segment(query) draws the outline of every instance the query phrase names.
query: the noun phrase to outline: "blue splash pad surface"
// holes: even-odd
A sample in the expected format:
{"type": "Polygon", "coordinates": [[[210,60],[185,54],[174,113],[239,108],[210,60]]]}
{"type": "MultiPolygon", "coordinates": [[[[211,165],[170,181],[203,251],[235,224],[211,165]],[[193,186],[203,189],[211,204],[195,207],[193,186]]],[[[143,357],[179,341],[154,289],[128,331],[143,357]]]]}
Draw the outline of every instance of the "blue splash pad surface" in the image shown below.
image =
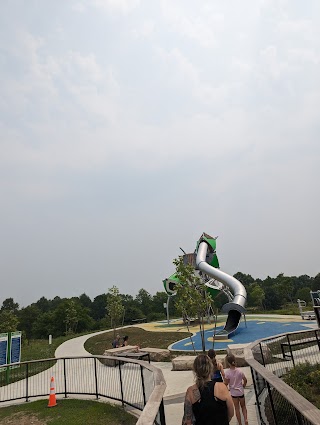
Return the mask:
{"type": "MultiPolygon", "coordinates": [[[[241,322],[235,334],[220,342],[216,341],[213,347],[217,350],[221,349],[226,349],[229,344],[240,344],[253,342],[258,339],[270,337],[278,334],[311,329],[303,322],[277,321],[251,320],[253,321],[247,321],[247,328],[244,322],[241,322]]],[[[192,351],[192,347],[190,337],[172,344],[170,348],[174,350],[185,351],[192,351]]],[[[214,328],[205,331],[205,338],[206,350],[212,348],[212,340],[214,328]]],[[[196,350],[202,350],[200,332],[197,332],[195,336],[192,337],[196,350]]],[[[216,331],[223,329],[222,325],[221,327],[217,327],[216,331]]],[[[308,324],[312,324],[316,321],[309,321],[308,324]]]]}

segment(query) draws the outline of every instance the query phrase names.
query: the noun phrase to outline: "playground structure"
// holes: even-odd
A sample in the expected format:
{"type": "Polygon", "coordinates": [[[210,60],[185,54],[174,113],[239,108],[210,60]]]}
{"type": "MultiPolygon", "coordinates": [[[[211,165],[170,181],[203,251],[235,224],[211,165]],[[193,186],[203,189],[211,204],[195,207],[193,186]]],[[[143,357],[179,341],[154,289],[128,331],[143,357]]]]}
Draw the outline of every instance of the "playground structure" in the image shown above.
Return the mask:
{"type": "Polygon", "coordinates": [[[316,291],[311,291],[310,293],[313,304],[314,311],[318,326],[320,329],[320,290],[316,291]]]}
{"type": "Polygon", "coordinates": [[[310,291],[310,294],[314,309],[314,311],[303,311],[303,310],[307,305],[306,301],[298,299],[297,301],[299,309],[300,314],[302,318],[302,319],[311,320],[316,319],[316,310],[319,310],[320,302],[320,290],[316,291],[310,291]]]}
{"type": "MultiPolygon", "coordinates": [[[[227,295],[229,302],[222,307],[222,311],[228,314],[224,328],[215,334],[215,340],[227,339],[236,332],[241,320],[241,316],[245,314],[245,308],[247,295],[244,286],[238,280],[219,269],[219,262],[216,253],[216,239],[203,232],[197,243],[196,248],[194,253],[184,254],[183,259],[185,264],[191,264],[196,271],[196,273],[201,279],[209,294],[214,298],[222,291],[227,295]]],[[[175,295],[175,286],[178,282],[182,284],[175,273],[163,281],[164,287],[168,295],[167,310],[167,316],[170,297],[175,295]]]]}
{"type": "Polygon", "coordinates": [[[299,309],[300,314],[302,319],[307,320],[311,320],[315,319],[315,315],[314,311],[303,311],[303,308],[305,308],[307,304],[304,300],[302,300],[298,299],[297,301],[299,309]]]}

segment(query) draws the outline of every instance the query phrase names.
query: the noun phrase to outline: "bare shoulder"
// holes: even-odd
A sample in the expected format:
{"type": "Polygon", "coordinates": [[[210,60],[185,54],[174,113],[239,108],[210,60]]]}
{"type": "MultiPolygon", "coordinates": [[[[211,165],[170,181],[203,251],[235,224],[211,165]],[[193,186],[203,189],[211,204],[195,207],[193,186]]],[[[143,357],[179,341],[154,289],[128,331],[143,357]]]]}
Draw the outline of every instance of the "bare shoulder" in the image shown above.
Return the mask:
{"type": "Polygon", "coordinates": [[[214,390],[214,395],[221,400],[225,400],[228,398],[229,394],[229,392],[225,384],[221,382],[217,382],[215,385],[214,390]]]}
{"type": "Polygon", "coordinates": [[[189,399],[191,402],[193,404],[198,401],[201,397],[198,387],[194,384],[187,389],[187,393],[186,394],[189,399]]]}

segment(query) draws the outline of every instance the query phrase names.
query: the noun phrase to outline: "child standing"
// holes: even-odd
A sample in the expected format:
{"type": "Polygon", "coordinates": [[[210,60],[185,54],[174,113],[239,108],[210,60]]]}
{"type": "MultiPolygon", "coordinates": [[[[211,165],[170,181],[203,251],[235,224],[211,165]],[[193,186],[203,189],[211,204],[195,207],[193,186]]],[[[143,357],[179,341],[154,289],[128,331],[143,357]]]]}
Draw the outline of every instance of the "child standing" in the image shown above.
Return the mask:
{"type": "Polygon", "coordinates": [[[232,353],[226,357],[228,363],[230,367],[225,373],[225,384],[229,386],[231,396],[234,404],[236,417],[239,425],[243,424],[241,421],[240,406],[241,408],[245,423],[245,425],[248,425],[247,412],[244,394],[244,388],[247,384],[247,380],[243,372],[235,366],[235,357],[232,353]]]}
{"type": "Polygon", "coordinates": [[[208,354],[208,355],[212,362],[213,366],[213,373],[211,379],[216,382],[224,382],[225,376],[225,375],[222,363],[216,360],[216,353],[214,349],[209,349],[208,354]]]}

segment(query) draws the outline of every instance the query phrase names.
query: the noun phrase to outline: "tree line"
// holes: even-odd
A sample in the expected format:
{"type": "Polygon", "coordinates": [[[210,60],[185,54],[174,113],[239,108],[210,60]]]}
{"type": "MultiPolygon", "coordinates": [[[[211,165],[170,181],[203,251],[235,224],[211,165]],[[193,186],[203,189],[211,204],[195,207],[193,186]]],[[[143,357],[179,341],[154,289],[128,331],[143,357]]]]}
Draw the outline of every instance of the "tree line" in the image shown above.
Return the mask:
{"type": "MultiPolygon", "coordinates": [[[[114,286],[105,293],[97,296],[92,300],[85,292],[78,297],[64,298],[57,296],[50,300],[43,296],[37,301],[25,307],[20,308],[13,298],[8,298],[3,301],[0,310],[0,333],[10,331],[21,330],[27,340],[47,338],[50,334],[54,337],[69,334],[73,334],[131,324],[137,320],[144,318],[148,321],[162,320],[166,318],[166,311],[163,304],[167,302],[167,293],[158,291],[154,296],[142,288],[135,297],[127,294],[120,294],[117,288],[114,286]]],[[[280,274],[274,278],[269,276],[265,279],[254,279],[251,275],[239,272],[234,275],[246,288],[248,295],[247,308],[272,311],[281,309],[289,304],[295,305],[298,298],[310,303],[310,290],[320,290],[320,272],[314,278],[307,275],[297,276],[287,276],[280,274]]],[[[169,304],[170,317],[176,317],[181,313],[178,297],[172,297],[169,304]]],[[[214,300],[214,305],[218,312],[227,301],[226,295],[221,292],[214,300]]]]}

